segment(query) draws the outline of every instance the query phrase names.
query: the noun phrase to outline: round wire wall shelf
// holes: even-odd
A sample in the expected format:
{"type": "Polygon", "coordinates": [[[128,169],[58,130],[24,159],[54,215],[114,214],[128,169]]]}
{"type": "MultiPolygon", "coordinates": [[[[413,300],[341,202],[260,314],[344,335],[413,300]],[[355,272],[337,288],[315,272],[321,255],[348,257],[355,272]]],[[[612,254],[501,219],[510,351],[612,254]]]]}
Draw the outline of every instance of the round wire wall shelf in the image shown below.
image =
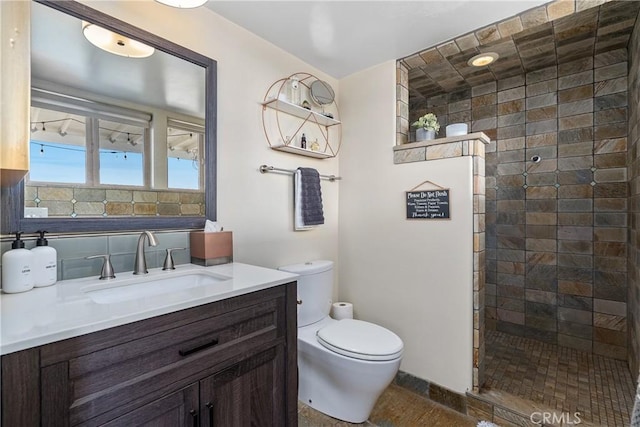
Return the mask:
{"type": "Polygon", "coordinates": [[[332,93],[331,87],[312,74],[299,72],[274,82],[266,92],[262,105],[262,121],[264,133],[268,143],[272,149],[320,159],[336,157],[341,145],[342,133],[338,107],[333,98],[324,96],[321,98],[312,96],[311,87],[316,81],[315,88],[324,86],[332,93]],[[306,139],[306,147],[301,144],[302,134],[306,139]]]}

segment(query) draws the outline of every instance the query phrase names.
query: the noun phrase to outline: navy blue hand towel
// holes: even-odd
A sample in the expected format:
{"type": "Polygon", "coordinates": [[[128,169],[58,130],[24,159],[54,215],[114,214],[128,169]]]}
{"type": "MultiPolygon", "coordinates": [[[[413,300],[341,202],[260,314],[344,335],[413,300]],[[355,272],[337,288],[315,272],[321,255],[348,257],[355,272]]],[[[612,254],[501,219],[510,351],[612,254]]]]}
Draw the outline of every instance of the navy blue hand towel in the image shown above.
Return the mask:
{"type": "Polygon", "coordinates": [[[301,172],[300,184],[301,184],[300,192],[301,212],[304,226],[324,224],[321,187],[319,174],[317,170],[313,168],[305,168],[301,167],[297,169],[301,172]]]}

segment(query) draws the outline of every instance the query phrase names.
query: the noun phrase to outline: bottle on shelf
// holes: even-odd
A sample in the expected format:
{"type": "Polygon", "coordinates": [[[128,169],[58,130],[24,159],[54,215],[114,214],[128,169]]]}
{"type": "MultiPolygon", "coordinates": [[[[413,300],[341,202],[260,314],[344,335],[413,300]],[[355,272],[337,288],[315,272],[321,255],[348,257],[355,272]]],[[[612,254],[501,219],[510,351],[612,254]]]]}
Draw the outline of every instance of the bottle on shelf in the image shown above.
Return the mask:
{"type": "Polygon", "coordinates": [[[303,133],[301,137],[301,147],[302,149],[306,149],[307,147],[307,142],[305,133],[303,133]]]}

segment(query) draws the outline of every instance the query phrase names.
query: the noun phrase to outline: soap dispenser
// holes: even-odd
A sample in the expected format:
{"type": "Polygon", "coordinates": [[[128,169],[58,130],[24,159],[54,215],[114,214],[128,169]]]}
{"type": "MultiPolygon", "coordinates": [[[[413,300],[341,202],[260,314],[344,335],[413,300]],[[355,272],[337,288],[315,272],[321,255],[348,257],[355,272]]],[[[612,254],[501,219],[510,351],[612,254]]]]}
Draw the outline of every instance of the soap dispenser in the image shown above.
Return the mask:
{"type": "Polygon", "coordinates": [[[36,242],[36,247],[30,250],[34,256],[33,273],[34,271],[34,287],[43,287],[55,284],[57,280],[57,254],[56,250],[48,245],[48,241],[45,237],[46,231],[37,231],[40,235],[36,242]]]}
{"type": "Polygon", "coordinates": [[[34,287],[34,281],[33,266],[34,256],[32,252],[24,248],[24,243],[20,238],[21,232],[16,232],[16,238],[12,245],[12,249],[5,252],[2,256],[2,290],[6,293],[13,293],[24,292],[30,290],[34,287]]]}

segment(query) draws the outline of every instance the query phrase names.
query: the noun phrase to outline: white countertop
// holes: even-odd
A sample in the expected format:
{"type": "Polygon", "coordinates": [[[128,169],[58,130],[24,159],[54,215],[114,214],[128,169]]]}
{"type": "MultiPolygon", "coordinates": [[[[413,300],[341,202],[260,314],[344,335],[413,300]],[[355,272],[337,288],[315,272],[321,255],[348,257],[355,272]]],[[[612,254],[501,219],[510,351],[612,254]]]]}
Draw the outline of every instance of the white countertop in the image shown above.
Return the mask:
{"type": "Polygon", "coordinates": [[[0,354],[6,354],[61,340],[70,338],[177,311],[284,284],[297,279],[297,275],[281,271],[239,263],[232,263],[216,266],[206,267],[190,264],[176,266],[176,270],[169,272],[153,268],[145,276],[133,276],[132,272],[118,273],[113,281],[99,281],[97,277],[93,277],[62,281],[52,286],[34,289],[24,293],[0,295],[0,354]],[[227,279],[208,285],[118,302],[96,303],[85,293],[87,289],[115,286],[119,282],[141,277],[145,280],[160,279],[188,272],[204,271],[227,279]]]}

